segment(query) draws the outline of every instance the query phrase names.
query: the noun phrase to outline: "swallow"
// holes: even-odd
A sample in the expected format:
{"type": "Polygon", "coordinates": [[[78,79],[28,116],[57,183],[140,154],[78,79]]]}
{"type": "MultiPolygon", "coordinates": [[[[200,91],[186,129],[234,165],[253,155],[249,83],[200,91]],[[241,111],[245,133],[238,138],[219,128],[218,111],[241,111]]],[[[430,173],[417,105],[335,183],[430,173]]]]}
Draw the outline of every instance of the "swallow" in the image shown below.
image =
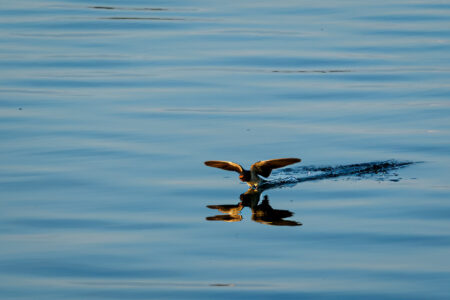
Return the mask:
{"type": "Polygon", "coordinates": [[[269,177],[273,169],[284,167],[302,161],[298,158],[281,158],[279,159],[274,159],[256,162],[251,166],[250,170],[246,170],[240,165],[236,163],[227,161],[208,161],[204,162],[206,166],[214,167],[230,171],[234,171],[239,173],[239,179],[243,182],[245,182],[252,188],[258,189],[256,188],[265,180],[260,177],[261,176],[266,178],[269,177]]]}

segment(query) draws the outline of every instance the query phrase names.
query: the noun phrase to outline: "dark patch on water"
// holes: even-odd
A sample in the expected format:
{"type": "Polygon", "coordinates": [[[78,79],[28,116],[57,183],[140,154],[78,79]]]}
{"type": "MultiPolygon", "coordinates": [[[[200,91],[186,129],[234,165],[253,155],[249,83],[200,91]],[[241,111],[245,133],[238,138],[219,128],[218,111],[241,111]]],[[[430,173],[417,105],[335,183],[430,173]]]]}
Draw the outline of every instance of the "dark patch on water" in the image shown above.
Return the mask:
{"type": "Polygon", "coordinates": [[[324,74],[329,73],[348,73],[353,71],[347,70],[274,70],[271,72],[276,73],[283,73],[287,74],[298,73],[320,73],[324,74]]]}
{"type": "Polygon", "coordinates": [[[213,283],[215,284],[210,284],[210,286],[217,287],[234,287],[235,285],[236,284],[222,283],[213,283]]]}
{"type": "Polygon", "coordinates": [[[187,19],[179,18],[171,18],[153,17],[103,17],[105,18],[100,18],[98,19],[117,20],[141,20],[160,21],[183,21],[187,19]]]}
{"type": "Polygon", "coordinates": [[[106,10],[125,10],[144,11],[168,11],[168,9],[166,8],[145,8],[134,7],[136,8],[122,7],[104,6],[90,6],[89,8],[93,9],[106,10]]]}

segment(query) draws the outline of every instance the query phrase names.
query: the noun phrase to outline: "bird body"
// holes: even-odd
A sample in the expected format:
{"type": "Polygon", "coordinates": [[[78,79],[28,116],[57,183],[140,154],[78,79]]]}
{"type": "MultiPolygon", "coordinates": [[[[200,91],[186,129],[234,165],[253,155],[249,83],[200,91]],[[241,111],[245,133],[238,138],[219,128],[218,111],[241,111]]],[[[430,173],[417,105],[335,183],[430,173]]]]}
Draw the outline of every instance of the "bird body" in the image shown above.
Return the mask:
{"type": "Polygon", "coordinates": [[[261,176],[266,178],[269,177],[273,169],[279,168],[302,161],[298,158],[282,158],[280,159],[274,159],[262,161],[258,161],[251,166],[250,170],[246,170],[240,165],[236,163],[228,161],[206,161],[205,165],[239,173],[239,179],[244,182],[245,182],[251,187],[256,189],[265,180],[260,177],[261,176]]]}

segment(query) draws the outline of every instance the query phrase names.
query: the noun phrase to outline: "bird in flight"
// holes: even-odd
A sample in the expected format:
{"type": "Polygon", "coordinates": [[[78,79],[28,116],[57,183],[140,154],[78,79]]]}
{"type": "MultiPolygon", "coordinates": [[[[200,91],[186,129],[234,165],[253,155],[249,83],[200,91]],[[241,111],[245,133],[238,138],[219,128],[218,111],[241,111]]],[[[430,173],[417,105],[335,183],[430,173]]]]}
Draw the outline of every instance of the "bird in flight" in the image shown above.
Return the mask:
{"type": "Polygon", "coordinates": [[[239,179],[244,182],[245,182],[251,187],[256,189],[264,180],[259,176],[265,177],[265,178],[269,177],[273,169],[284,167],[302,161],[298,158],[281,158],[279,159],[273,159],[269,160],[259,161],[255,163],[251,166],[250,170],[246,170],[240,165],[236,163],[227,161],[206,161],[205,165],[222,169],[230,171],[234,171],[239,173],[239,179]]]}

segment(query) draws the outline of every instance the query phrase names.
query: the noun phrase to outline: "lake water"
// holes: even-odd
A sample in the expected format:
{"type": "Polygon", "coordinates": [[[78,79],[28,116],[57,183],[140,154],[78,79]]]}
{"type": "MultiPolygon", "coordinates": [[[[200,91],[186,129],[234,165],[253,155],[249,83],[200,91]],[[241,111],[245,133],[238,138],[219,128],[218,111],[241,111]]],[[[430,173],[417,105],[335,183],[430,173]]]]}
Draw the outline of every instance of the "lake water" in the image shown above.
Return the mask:
{"type": "Polygon", "coordinates": [[[349,1],[219,1],[191,0],[143,1],[24,0],[0,2],[0,299],[250,299],[450,299],[450,2],[437,0],[349,1]],[[273,180],[286,183],[257,194],[238,180],[238,174],[204,166],[205,160],[231,160],[248,167],[255,161],[283,157],[300,157],[303,162],[274,172],[273,180]],[[367,163],[377,168],[361,173],[350,171],[367,163]],[[247,197],[261,202],[242,206],[247,197]],[[279,219],[263,212],[278,213],[279,219]]]}

